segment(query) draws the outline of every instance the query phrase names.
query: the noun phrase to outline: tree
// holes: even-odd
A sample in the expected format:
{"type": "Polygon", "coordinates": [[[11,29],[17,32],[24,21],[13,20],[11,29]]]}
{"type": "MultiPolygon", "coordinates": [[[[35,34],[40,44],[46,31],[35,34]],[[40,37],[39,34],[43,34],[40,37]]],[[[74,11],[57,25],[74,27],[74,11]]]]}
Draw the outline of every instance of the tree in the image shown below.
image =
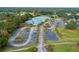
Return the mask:
{"type": "Polygon", "coordinates": [[[7,41],[5,37],[0,37],[0,48],[7,46],[7,41]]]}
{"type": "Polygon", "coordinates": [[[67,29],[69,29],[73,30],[77,28],[77,25],[75,21],[70,21],[66,26],[67,29]]]}

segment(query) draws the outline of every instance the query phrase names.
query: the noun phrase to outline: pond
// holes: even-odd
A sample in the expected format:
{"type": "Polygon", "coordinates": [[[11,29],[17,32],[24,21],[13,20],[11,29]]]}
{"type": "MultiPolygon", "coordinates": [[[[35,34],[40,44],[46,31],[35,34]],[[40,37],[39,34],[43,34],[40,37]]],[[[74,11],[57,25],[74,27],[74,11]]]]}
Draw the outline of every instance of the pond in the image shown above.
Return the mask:
{"type": "Polygon", "coordinates": [[[46,37],[47,40],[51,40],[56,41],[58,40],[58,38],[54,32],[51,32],[51,30],[47,30],[45,33],[46,37]]]}

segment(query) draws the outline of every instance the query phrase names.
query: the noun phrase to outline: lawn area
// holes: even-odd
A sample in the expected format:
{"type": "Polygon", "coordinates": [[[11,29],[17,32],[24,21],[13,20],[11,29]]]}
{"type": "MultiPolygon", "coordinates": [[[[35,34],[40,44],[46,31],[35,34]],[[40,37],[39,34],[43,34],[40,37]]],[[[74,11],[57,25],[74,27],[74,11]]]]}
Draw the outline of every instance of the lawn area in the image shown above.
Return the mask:
{"type": "Polygon", "coordinates": [[[37,50],[37,48],[35,47],[29,47],[31,48],[20,50],[14,52],[36,52],[37,50]]]}
{"type": "Polygon", "coordinates": [[[49,48],[48,47],[49,52],[79,52],[79,45],[77,44],[56,44],[59,43],[64,43],[62,42],[55,42],[51,41],[53,42],[49,41],[48,40],[48,44],[49,48]]]}
{"type": "Polygon", "coordinates": [[[16,48],[9,46],[5,47],[3,51],[5,52],[8,51],[8,52],[20,49],[24,49],[22,48],[27,49],[31,47],[33,47],[37,44],[34,42],[32,42],[27,45],[23,47],[17,48],[16,48]]]}
{"type": "Polygon", "coordinates": [[[79,52],[79,46],[75,45],[64,44],[62,45],[55,45],[54,50],[54,52],[79,52]]]}
{"type": "Polygon", "coordinates": [[[60,41],[65,41],[72,42],[76,41],[74,42],[79,42],[79,26],[77,29],[73,30],[66,29],[61,27],[61,26],[58,27],[57,28],[60,33],[60,34],[57,35],[60,37],[60,41]]]}

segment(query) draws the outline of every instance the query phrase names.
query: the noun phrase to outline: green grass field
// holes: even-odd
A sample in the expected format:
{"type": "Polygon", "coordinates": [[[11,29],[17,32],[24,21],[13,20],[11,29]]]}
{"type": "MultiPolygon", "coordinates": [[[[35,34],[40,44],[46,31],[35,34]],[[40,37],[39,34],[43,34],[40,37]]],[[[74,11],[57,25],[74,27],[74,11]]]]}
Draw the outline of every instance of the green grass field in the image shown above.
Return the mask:
{"type": "Polygon", "coordinates": [[[76,41],[74,42],[79,42],[79,26],[77,29],[73,30],[66,29],[61,27],[60,25],[58,28],[57,28],[60,33],[61,34],[57,34],[62,36],[58,36],[61,38],[60,41],[65,41],[72,42],[76,41]]]}
{"type": "Polygon", "coordinates": [[[56,44],[59,43],[64,43],[62,42],[58,42],[48,41],[48,45],[50,45],[49,49],[52,49],[48,52],[79,52],[79,45],[77,44],[56,44]]]}
{"type": "MultiPolygon", "coordinates": [[[[1,51],[5,51],[6,53],[6,51],[10,52],[13,51],[17,51],[18,49],[22,49],[27,50],[35,46],[37,44],[34,42],[32,42],[27,45],[23,47],[17,48],[12,47],[8,46],[3,48],[5,49],[1,51]]],[[[20,52],[22,51],[20,50],[19,50],[20,52]]]]}
{"type": "Polygon", "coordinates": [[[29,47],[31,48],[20,50],[14,52],[36,52],[37,50],[37,48],[35,47],[29,47]]]}
{"type": "Polygon", "coordinates": [[[54,52],[79,52],[79,46],[75,45],[64,44],[62,45],[55,45],[54,50],[54,52]]]}

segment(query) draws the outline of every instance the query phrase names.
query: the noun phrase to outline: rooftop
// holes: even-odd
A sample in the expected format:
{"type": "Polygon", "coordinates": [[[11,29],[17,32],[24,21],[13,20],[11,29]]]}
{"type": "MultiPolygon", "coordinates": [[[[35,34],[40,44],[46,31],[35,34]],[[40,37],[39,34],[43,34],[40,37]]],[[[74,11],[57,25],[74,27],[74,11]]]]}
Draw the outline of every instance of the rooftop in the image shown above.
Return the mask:
{"type": "Polygon", "coordinates": [[[37,25],[43,22],[48,19],[51,19],[47,16],[38,16],[36,17],[35,17],[30,20],[26,21],[26,23],[34,25],[37,25]]]}

